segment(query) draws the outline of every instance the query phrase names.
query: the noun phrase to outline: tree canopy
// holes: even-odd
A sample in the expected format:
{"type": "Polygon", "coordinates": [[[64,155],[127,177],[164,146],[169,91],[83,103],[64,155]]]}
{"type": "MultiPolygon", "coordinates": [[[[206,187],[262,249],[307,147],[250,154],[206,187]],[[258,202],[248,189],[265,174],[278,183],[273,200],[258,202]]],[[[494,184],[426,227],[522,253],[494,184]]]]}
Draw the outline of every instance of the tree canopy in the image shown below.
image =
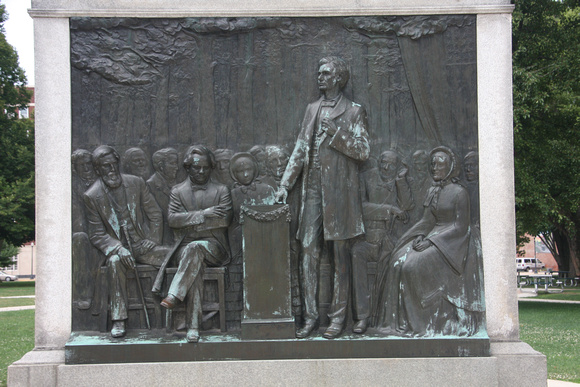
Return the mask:
{"type": "Polygon", "coordinates": [[[30,120],[20,120],[16,114],[18,109],[25,108],[30,99],[30,94],[26,89],[26,77],[23,70],[19,65],[18,56],[15,50],[6,40],[5,35],[4,24],[8,16],[5,9],[5,5],[0,4],[0,252],[5,241],[17,247],[34,238],[34,122],[30,120]]]}
{"type": "Polygon", "coordinates": [[[0,253],[0,267],[7,267],[13,263],[12,258],[13,257],[19,254],[19,248],[12,245],[8,243],[4,243],[2,250],[0,253]]]}
{"type": "Polygon", "coordinates": [[[517,0],[513,17],[513,70],[514,92],[514,129],[517,232],[521,241],[525,234],[540,235],[554,254],[561,270],[571,271],[580,276],[579,254],[580,250],[580,2],[576,0],[517,0]]]}

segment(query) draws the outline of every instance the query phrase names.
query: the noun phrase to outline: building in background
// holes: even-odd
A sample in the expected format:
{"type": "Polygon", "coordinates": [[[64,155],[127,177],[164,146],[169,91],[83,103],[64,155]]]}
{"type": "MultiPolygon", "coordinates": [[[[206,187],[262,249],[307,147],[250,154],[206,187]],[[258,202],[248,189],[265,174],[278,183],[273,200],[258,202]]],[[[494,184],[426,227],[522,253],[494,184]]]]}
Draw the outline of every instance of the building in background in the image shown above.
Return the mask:
{"type": "Polygon", "coordinates": [[[535,237],[528,235],[529,239],[529,242],[525,244],[521,250],[525,251],[524,255],[520,256],[519,254],[517,258],[536,258],[545,264],[546,270],[550,269],[554,271],[559,271],[557,263],[555,259],[548,249],[540,239],[539,237],[535,237]]]}
{"type": "Polygon", "coordinates": [[[8,267],[1,269],[8,274],[15,275],[21,279],[28,278],[33,280],[36,276],[36,247],[34,242],[29,242],[20,248],[19,254],[14,258],[14,263],[8,267]]]}
{"type": "Polygon", "coordinates": [[[32,93],[30,94],[32,95],[30,101],[27,105],[27,109],[18,109],[18,118],[23,119],[24,119],[32,118],[34,112],[35,106],[35,91],[34,87],[29,86],[25,89],[32,93]]]}

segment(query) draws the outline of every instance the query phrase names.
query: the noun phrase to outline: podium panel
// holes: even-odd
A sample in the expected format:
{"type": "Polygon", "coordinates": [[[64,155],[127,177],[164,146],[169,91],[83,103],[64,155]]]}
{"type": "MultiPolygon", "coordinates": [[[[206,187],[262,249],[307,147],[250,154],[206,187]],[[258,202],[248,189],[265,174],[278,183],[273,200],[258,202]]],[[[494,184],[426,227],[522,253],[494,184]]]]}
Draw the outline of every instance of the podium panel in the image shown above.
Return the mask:
{"type": "Polygon", "coordinates": [[[290,211],[288,205],[259,205],[242,207],[240,213],[240,221],[243,231],[244,305],[241,325],[242,329],[242,339],[291,339],[295,337],[295,327],[291,307],[291,280],[289,234],[290,211]]]}

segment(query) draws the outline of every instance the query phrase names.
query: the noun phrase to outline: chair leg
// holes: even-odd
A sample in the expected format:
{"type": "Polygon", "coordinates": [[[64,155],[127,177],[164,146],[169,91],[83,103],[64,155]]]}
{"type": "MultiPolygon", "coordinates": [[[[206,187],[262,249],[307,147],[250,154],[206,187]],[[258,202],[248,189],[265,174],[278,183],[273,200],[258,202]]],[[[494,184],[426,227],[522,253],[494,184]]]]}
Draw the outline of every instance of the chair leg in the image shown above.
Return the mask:
{"type": "Polygon", "coordinates": [[[225,332],[226,330],[226,324],[225,301],[225,289],[224,276],[222,275],[217,277],[218,279],[219,306],[220,324],[220,328],[221,332],[225,332]]]}
{"type": "Polygon", "coordinates": [[[99,301],[100,310],[99,308],[99,328],[101,332],[106,332],[108,327],[109,315],[109,310],[108,289],[106,288],[107,282],[106,280],[107,276],[107,269],[105,266],[104,270],[100,268],[101,272],[99,278],[99,283],[96,285],[100,287],[98,294],[101,298],[99,301]]]}
{"type": "Polygon", "coordinates": [[[153,301],[153,307],[155,311],[155,326],[161,328],[162,326],[162,315],[163,311],[160,302],[161,300],[157,298],[159,297],[153,296],[152,303],[153,301]]]}
{"type": "Polygon", "coordinates": [[[171,333],[173,330],[173,314],[172,310],[167,310],[165,311],[166,315],[166,331],[167,333],[171,333]]]}

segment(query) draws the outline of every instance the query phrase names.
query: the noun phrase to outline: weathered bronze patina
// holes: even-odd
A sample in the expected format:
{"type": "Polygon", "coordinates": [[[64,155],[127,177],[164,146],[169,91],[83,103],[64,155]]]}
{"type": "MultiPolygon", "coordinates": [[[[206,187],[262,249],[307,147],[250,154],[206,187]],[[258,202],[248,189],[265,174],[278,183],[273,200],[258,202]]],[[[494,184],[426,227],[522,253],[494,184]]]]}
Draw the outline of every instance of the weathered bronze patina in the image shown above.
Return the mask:
{"type": "Polygon", "coordinates": [[[268,339],[271,345],[263,358],[324,357],[339,357],[414,356],[479,356],[487,353],[478,206],[475,15],[396,17],[123,19],[119,18],[71,18],[73,153],[73,336],[67,348],[69,362],[88,362],[91,343],[100,348],[92,361],[102,361],[114,351],[117,361],[153,361],[161,347],[166,360],[254,359],[245,345],[268,339]],[[173,344],[184,343],[203,352],[193,357],[178,351],[167,357],[173,344]],[[142,342],[149,354],[136,358],[128,348],[134,340],[142,342]],[[220,282],[204,275],[205,267],[219,267],[220,282]],[[458,339],[420,343],[419,337],[458,339]],[[400,340],[412,342],[415,350],[406,351],[400,340]],[[313,349],[319,340],[330,344],[313,349]],[[281,215],[264,220],[265,213],[281,215]]]}

